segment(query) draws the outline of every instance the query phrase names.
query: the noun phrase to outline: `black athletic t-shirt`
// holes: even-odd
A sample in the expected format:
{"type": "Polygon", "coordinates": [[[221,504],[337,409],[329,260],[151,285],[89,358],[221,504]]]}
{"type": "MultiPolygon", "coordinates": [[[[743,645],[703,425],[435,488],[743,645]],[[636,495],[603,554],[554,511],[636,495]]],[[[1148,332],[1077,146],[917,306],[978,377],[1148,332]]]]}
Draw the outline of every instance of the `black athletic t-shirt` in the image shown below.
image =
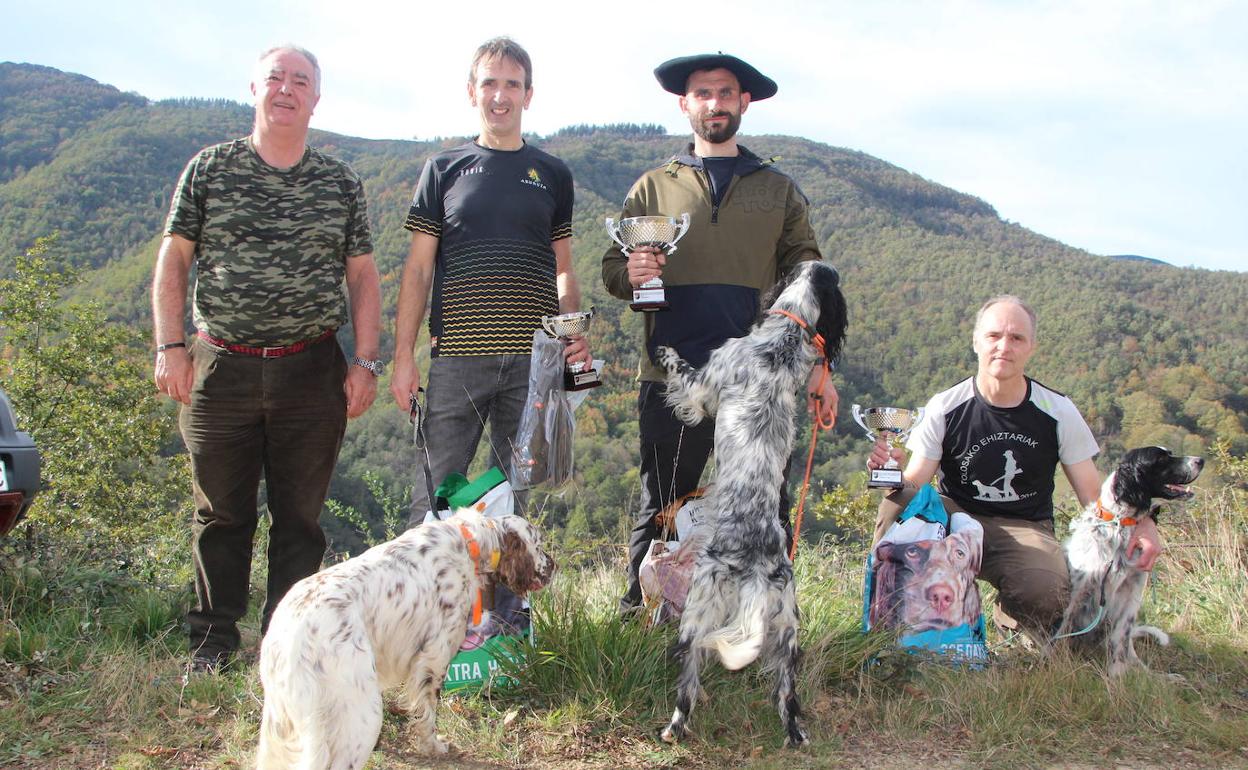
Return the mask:
{"type": "Polygon", "coordinates": [[[1089,427],[1069,398],[1027,377],[1028,394],[1019,406],[995,407],[979,394],[973,376],[929,400],[922,419],[911,435],[906,446],[921,457],[939,460],[939,490],[960,504],[963,510],[980,515],[1007,516],[1036,521],[1050,519],[1053,512],[1054,477],[1058,464],[1073,465],[1096,455],[1099,449],[1089,427]]]}
{"type": "Polygon", "coordinates": [[[553,241],[572,236],[573,186],[571,173],[562,161],[527,144],[517,151],[494,150],[471,143],[433,155],[425,164],[405,225],[408,230],[424,232],[439,238],[430,320],[432,355],[481,355],[529,352],[542,316],[559,313],[553,241]]]}

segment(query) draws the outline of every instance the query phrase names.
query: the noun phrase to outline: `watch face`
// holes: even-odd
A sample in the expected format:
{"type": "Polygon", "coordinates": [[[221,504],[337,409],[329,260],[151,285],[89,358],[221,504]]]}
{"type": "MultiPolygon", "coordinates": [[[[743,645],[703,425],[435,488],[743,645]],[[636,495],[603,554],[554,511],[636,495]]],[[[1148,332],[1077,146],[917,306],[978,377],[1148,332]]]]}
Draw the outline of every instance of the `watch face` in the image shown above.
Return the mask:
{"type": "Polygon", "coordinates": [[[376,376],[381,376],[384,371],[384,364],[379,360],[368,360],[357,356],[352,359],[354,364],[366,369],[376,376]]]}

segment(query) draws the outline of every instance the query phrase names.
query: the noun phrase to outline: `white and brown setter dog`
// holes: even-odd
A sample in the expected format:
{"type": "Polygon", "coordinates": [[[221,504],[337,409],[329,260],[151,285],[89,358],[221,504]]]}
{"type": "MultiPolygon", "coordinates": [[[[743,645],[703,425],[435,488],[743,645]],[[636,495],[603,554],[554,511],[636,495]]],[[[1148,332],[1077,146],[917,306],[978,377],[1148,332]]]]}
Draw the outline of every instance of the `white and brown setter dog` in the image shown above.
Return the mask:
{"type": "Polygon", "coordinates": [[[483,581],[497,579],[520,595],[541,588],[551,577],[555,564],[541,546],[539,531],[517,515],[492,518],[464,509],[448,520],[424,524],[349,560],[326,569],[297,583],[279,603],[262,644],[259,668],[265,694],[256,766],[261,770],[284,768],[342,770],[363,768],[377,741],[383,718],[382,690],[403,684],[417,752],[443,754],[449,749],[434,733],[439,693],[449,664],[463,640],[471,611],[483,581]]]}
{"type": "Polygon", "coordinates": [[[800,655],[797,636],[799,616],[785,534],[777,517],[780,489],[794,439],[795,423],[812,367],[820,356],[839,357],[847,324],[845,304],[836,270],[823,262],[803,262],[778,284],[763,303],[772,307],[745,337],[731,339],[713,352],[705,366],[695,371],[670,348],[659,348],[656,361],[667,370],[667,401],[683,421],[692,425],[707,417],[715,420],[714,449],[717,467],[709,535],[698,557],[673,654],[682,665],[678,680],[675,712],[661,739],[671,742],[681,739],[700,687],[698,671],[708,651],[714,650],[728,670],[740,669],[762,655],[767,669],[775,670],[774,702],[787,733],[786,745],[806,744],[795,685],[800,655]],[[823,351],[816,349],[815,334],[821,338],[823,351]]]}
{"type": "Polygon", "coordinates": [[[1103,646],[1108,656],[1108,674],[1116,678],[1133,665],[1142,665],[1133,648],[1133,639],[1148,634],[1167,645],[1168,635],[1156,628],[1135,623],[1149,575],[1133,564],[1127,550],[1134,526],[1144,517],[1155,517],[1159,508],[1152,501],[1185,500],[1193,496],[1189,486],[1198,476],[1205,463],[1201,457],[1176,456],[1160,446],[1128,450],[1115,471],[1104,481],[1099,498],[1071,522],[1071,534],[1065,545],[1071,580],[1071,599],[1055,639],[1069,639],[1073,647],[1089,652],[1103,646]]]}

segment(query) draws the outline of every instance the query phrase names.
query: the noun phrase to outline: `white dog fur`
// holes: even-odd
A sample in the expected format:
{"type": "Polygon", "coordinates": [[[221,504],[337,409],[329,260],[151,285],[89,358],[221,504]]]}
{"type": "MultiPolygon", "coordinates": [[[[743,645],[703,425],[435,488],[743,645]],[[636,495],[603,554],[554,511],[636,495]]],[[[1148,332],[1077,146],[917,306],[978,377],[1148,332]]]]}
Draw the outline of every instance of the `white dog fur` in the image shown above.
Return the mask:
{"type": "Polygon", "coordinates": [[[279,603],[262,644],[259,667],[265,695],[257,759],[258,769],[343,770],[362,768],[377,742],[382,722],[382,691],[402,684],[416,752],[444,754],[449,747],[435,735],[435,718],[441,686],[449,663],[461,644],[481,582],[493,573],[518,595],[539,588],[549,580],[555,564],[541,547],[539,531],[517,515],[488,519],[473,511],[461,511],[447,521],[424,524],[347,561],[328,568],[297,583],[279,603]],[[479,558],[472,560],[461,524],[479,546],[479,558]]]}

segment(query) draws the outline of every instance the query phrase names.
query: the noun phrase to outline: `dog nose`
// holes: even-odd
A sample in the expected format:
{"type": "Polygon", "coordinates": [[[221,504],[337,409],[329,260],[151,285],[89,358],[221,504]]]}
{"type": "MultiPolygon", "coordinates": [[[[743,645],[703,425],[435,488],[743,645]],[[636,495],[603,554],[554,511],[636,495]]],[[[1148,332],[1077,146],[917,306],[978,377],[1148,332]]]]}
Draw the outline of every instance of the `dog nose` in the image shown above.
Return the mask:
{"type": "Polygon", "coordinates": [[[929,587],[926,593],[926,597],[930,605],[939,612],[945,612],[952,605],[954,597],[952,588],[943,584],[939,584],[929,587]]]}

